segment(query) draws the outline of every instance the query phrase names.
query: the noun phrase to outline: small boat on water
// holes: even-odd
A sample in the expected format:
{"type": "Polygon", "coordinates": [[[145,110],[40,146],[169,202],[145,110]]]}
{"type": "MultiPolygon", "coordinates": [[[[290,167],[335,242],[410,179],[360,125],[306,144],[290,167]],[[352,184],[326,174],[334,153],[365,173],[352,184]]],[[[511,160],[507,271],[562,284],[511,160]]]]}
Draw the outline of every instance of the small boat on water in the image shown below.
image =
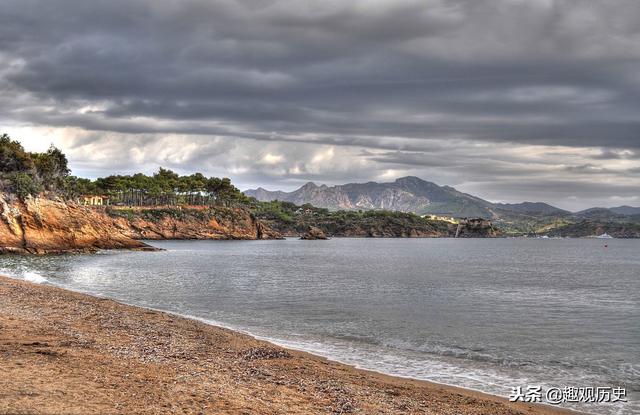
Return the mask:
{"type": "Polygon", "coordinates": [[[612,239],[614,238],[606,233],[604,233],[602,234],[597,236],[594,238],[601,239],[612,239]]]}

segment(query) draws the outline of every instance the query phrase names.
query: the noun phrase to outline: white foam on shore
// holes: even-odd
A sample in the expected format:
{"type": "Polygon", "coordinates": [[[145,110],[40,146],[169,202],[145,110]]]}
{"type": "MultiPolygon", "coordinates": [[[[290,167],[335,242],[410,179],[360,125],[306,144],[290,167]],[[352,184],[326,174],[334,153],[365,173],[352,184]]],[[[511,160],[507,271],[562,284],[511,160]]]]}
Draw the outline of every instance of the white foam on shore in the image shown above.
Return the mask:
{"type": "MultiPolygon", "coordinates": [[[[392,359],[375,359],[365,351],[352,349],[351,353],[346,350],[324,342],[285,340],[281,338],[258,334],[252,331],[216,320],[200,317],[187,313],[122,301],[113,300],[120,303],[132,306],[151,310],[201,322],[215,327],[229,330],[247,335],[258,340],[266,341],[278,346],[293,350],[304,352],[335,362],[356,368],[399,378],[417,380],[464,389],[506,399],[508,394],[498,392],[499,389],[509,390],[505,383],[514,384],[525,384],[530,381],[526,378],[516,379],[501,378],[494,373],[480,370],[472,370],[468,367],[459,367],[438,360],[414,362],[421,367],[421,373],[414,371],[407,372],[403,366],[396,366],[389,363],[396,359],[405,362],[405,357],[397,356],[386,356],[392,359]],[[425,377],[425,372],[433,375],[425,377]]],[[[606,412],[593,412],[607,409],[607,414],[616,415],[626,415],[635,413],[633,407],[629,413],[626,408],[619,405],[594,408],[586,406],[559,405],[551,405],[542,401],[541,406],[561,409],[578,414],[589,415],[603,414],[606,412]]]]}
{"type": "Polygon", "coordinates": [[[22,273],[22,278],[27,281],[38,284],[40,284],[48,282],[47,278],[37,273],[31,271],[27,271],[22,273]]]}
{"type": "Polygon", "coordinates": [[[4,268],[0,268],[0,275],[2,275],[10,278],[22,280],[38,284],[41,284],[49,282],[47,278],[35,272],[26,270],[12,270],[4,268]]]}

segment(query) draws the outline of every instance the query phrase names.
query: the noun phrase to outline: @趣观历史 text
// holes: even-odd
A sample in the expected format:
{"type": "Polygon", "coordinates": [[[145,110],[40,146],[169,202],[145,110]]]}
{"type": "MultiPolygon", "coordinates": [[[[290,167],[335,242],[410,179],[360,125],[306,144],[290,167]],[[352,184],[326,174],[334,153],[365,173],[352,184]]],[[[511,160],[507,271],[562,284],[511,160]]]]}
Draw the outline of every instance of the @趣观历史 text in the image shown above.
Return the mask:
{"type": "Polygon", "coordinates": [[[551,387],[545,390],[542,386],[529,385],[525,387],[519,386],[513,387],[509,396],[509,401],[513,402],[542,403],[554,404],[555,405],[565,403],[604,403],[627,402],[626,393],[626,389],[619,387],[551,387]]]}

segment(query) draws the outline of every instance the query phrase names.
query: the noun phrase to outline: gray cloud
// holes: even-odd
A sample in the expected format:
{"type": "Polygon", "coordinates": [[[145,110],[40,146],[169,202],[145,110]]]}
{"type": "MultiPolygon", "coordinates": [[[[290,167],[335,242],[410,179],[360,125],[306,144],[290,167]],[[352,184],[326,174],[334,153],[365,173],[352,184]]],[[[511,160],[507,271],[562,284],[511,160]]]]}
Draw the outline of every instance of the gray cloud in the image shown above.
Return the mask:
{"type": "MultiPolygon", "coordinates": [[[[611,186],[622,199],[639,193],[640,183],[632,172],[638,165],[640,146],[640,75],[640,4],[634,0],[580,2],[568,0],[443,0],[426,3],[419,0],[371,0],[310,2],[295,0],[184,0],[173,2],[142,0],[81,1],[9,0],[0,3],[0,85],[4,98],[0,106],[0,122],[15,133],[46,133],[69,149],[76,167],[89,174],[132,168],[131,162],[147,169],[161,163],[186,171],[198,169],[229,175],[242,184],[289,188],[309,179],[330,182],[392,178],[393,174],[415,174],[477,192],[491,188],[486,197],[510,200],[517,192],[504,184],[509,177],[517,177],[524,183],[545,183],[550,175],[562,175],[566,183],[578,181],[586,187],[568,187],[587,194],[586,186],[601,192],[603,184],[624,182],[624,187],[611,186]],[[114,163],[101,155],[121,154],[114,163]],[[187,143],[195,145],[190,153],[180,147],[187,143]],[[332,158],[317,157],[332,148],[332,158]]],[[[552,192],[546,200],[569,206],[581,204],[552,192]]],[[[603,203],[608,203],[609,192],[603,192],[603,203]]]]}

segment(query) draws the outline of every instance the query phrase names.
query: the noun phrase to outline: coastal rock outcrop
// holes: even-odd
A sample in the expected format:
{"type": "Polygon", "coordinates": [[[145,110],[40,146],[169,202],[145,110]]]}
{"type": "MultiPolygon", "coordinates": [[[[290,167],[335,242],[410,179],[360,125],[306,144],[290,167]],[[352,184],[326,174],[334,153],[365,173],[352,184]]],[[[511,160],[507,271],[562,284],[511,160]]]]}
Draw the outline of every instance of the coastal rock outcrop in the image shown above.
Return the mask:
{"type": "Polygon", "coordinates": [[[102,249],[126,249],[149,250],[156,249],[136,239],[160,240],[165,239],[277,239],[282,237],[244,209],[199,207],[135,208],[85,207],[72,202],[30,197],[22,201],[10,195],[0,194],[0,253],[47,254],[78,252],[90,252],[102,249]]]}
{"type": "Polygon", "coordinates": [[[111,207],[101,208],[102,212],[113,220],[114,226],[121,232],[131,238],[136,239],[161,240],[167,239],[196,240],[215,240],[238,239],[246,240],[265,239],[282,239],[281,234],[273,230],[246,210],[241,208],[194,206],[174,206],[170,207],[111,207]]]}
{"type": "Polygon", "coordinates": [[[488,220],[480,218],[475,218],[471,219],[463,219],[459,221],[457,225],[451,225],[451,230],[454,237],[467,238],[484,238],[501,237],[502,235],[501,231],[493,226],[493,224],[488,220]]]}
{"type": "Polygon", "coordinates": [[[300,239],[307,240],[324,240],[328,239],[325,233],[319,228],[311,226],[307,231],[307,232],[302,235],[300,239]]]}
{"type": "Polygon", "coordinates": [[[30,197],[23,201],[18,200],[8,195],[0,194],[0,253],[48,254],[53,253],[76,252],[89,252],[101,249],[152,249],[150,246],[130,238],[115,229],[111,220],[100,213],[76,204],[53,200],[30,197]]]}
{"type": "Polygon", "coordinates": [[[347,227],[339,232],[339,236],[350,237],[393,238],[430,238],[446,236],[446,233],[441,233],[438,229],[418,226],[390,224],[373,224],[366,226],[353,226],[347,227]]]}

